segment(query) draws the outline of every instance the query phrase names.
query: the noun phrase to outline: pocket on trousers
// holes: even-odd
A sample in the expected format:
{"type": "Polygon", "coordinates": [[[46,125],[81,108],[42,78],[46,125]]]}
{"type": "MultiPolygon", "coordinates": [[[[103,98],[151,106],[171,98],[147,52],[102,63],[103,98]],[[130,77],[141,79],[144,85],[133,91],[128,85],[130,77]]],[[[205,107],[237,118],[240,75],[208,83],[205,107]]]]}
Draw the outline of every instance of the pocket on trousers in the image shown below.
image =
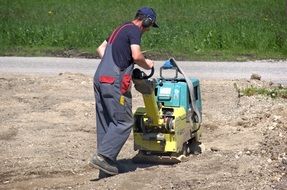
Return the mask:
{"type": "Polygon", "coordinates": [[[121,94],[125,94],[126,92],[130,90],[131,84],[131,75],[127,74],[125,74],[122,79],[120,89],[121,94]]]}
{"type": "Polygon", "coordinates": [[[125,112],[115,112],[115,117],[118,122],[125,122],[129,119],[129,115],[125,112]]]}
{"type": "Polygon", "coordinates": [[[113,84],[115,81],[115,77],[104,75],[103,75],[99,77],[99,82],[102,83],[113,84]]]}
{"type": "Polygon", "coordinates": [[[114,78],[116,77],[108,76],[100,76],[99,81],[101,83],[100,88],[102,96],[106,98],[113,98],[114,96],[115,88],[114,90],[114,85],[113,85],[116,79],[114,78]]]}

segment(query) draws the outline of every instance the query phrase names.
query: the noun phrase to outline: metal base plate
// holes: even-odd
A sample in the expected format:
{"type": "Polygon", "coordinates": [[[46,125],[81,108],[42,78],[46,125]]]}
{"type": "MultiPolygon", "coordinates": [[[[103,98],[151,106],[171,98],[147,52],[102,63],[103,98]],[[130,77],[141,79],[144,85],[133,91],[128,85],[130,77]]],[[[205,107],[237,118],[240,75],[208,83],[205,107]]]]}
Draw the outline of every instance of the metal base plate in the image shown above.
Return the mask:
{"type": "Polygon", "coordinates": [[[149,154],[148,155],[140,152],[131,160],[135,163],[146,164],[159,164],[170,165],[175,164],[189,160],[188,159],[188,157],[184,155],[176,156],[157,155],[149,154]]]}

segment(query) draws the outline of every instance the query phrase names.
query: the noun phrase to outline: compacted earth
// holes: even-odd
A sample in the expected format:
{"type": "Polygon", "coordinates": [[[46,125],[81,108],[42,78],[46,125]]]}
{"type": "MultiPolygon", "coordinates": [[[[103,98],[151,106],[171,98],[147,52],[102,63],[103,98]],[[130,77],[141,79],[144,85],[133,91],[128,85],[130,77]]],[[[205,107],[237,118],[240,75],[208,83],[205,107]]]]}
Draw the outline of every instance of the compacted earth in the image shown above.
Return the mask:
{"type": "MultiPolygon", "coordinates": [[[[201,143],[202,153],[198,155],[190,155],[186,161],[175,165],[153,165],[135,164],[130,160],[138,153],[133,150],[133,137],[132,132],[118,158],[121,165],[121,173],[116,176],[99,179],[99,171],[89,167],[88,163],[95,150],[96,145],[95,106],[91,76],[74,73],[61,73],[53,76],[6,74],[1,74],[0,81],[0,189],[117,189],[122,190],[149,189],[206,189],[210,190],[219,189],[249,189],[287,189],[287,179],[286,175],[287,161],[287,100],[282,98],[272,98],[265,96],[243,96],[235,89],[250,86],[264,86],[269,88],[268,82],[253,80],[231,80],[201,81],[201,88],[203,107],[203,132],[201,143]]],[[[133,110],[144,104],[141,95],[133,89],[133,110]]]]}

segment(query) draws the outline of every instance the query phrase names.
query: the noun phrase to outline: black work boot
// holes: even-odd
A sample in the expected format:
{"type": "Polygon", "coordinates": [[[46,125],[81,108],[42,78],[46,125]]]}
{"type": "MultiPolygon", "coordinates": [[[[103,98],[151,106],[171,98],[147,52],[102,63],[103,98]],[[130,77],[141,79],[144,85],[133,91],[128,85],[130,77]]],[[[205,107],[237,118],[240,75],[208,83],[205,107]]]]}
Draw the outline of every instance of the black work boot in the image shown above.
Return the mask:
{"type": "Polygon", "coordinates": [[[89,164],[89,165],[93,167],[101,170],[111,175],[117,175],[119,173],[115,163],[111,160],[103,156],[98,154],[94,154],[89,164]]]}
{"type": "Polygon", "coordinates": [[[98,180],[99,179],[107,178],[113,176],[113,175],[107,173],[102,170],[99,170],[98,180]]]}

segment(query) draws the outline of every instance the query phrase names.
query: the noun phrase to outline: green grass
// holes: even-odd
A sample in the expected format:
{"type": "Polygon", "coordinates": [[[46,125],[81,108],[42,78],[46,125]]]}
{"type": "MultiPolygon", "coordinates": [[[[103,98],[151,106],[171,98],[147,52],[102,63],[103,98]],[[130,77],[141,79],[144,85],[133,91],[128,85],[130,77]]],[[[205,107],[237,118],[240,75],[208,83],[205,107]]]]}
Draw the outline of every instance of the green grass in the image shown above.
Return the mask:
{"type": "Polygon", "coordinates": [[[240,90],[241,93],[246,96],[261,95],[268,96],[272,98],[283,98],[287,99],[287,88],[270,88],[256,87],[250,86],[252,87],[243,88],[245,89],[240,90]]]}
{"type": "Polygon", "coordinates": [[[265,59],[269,58],[278,59],[287,59],[287,25],[285,11],[285,0],[157,0],[110,0],[45,0],[0,0],[0,55],[37,55],[64,54],[68,50],[74,50],[78,52],[85,52],[94,55],[96,48],[118,24],[132,19],[137,9],[143,5],[151,6],[157,11],[160,28],[152,30],[143,36],[142,45],[144,50],[151,50],[148,55],[160,58],[166,58],[173,56],[177,59],[200,60],[232,60],[265,59]]]}

